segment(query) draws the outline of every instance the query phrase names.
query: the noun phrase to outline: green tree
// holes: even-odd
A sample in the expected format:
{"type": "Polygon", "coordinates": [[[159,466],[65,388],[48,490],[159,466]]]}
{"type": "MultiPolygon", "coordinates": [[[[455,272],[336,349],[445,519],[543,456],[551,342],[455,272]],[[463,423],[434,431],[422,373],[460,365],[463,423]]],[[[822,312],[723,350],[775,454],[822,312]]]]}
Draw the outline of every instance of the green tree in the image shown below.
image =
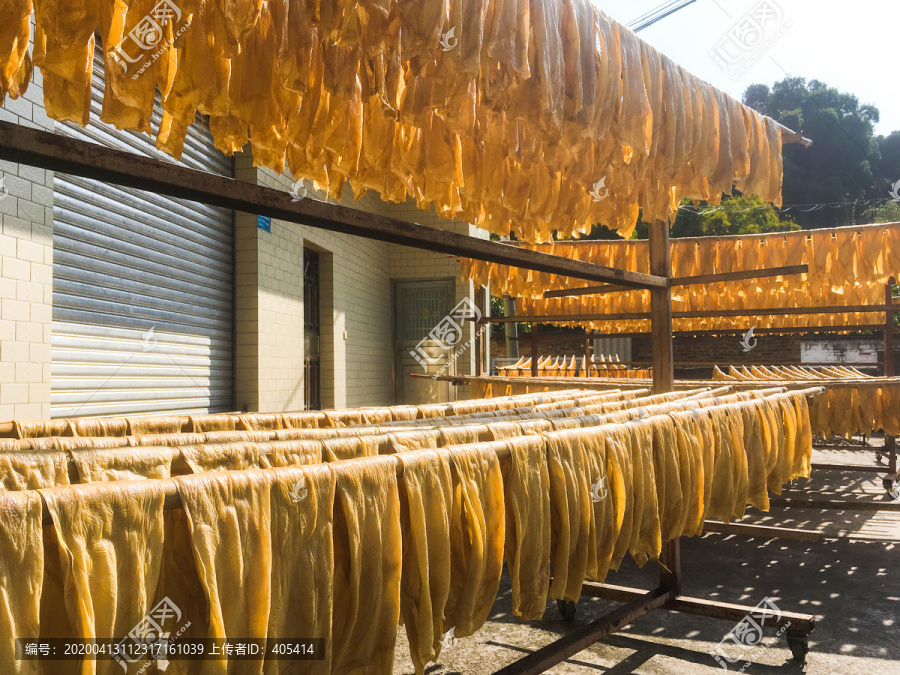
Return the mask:
{"type": "Polygon", "coordinates": [[[799,205],[849,202],[847,206],[836,208],[830,207],[808,212],[790,211],[805,229],[857,224],[863,221],[864,201],[886,197],[891,174],[883,162],[886,154],[895,158],[892,162],[900,169],[900,139],[895,139],[896,133],[885,139],[874,136],[874,126],[879,120],[879,111],[874,106],[861,104],[856,96],[840,91],[817,80],[794,77],[785,79],[771,86],[759,84],[750,86],[744,93],[744,104],[813,139],[813,145],[808,149],[794,143],[785,147],[784,204],[799,205]]]}
{"type": "Polygon", "coordinates": [[[866,210],[866,223],[893,223],[900,222],[900,205],[896,202],[891,201],[880,207],[866,210]]]}
{"type": "MultiPolygon", "coordinates": [[[[684,200],[681,208],[670,230],[670,234],[673,238],[754,234],[800,230],[800,226],[789,217],[781,216],[771,204],[765,204],[760,197],[753,195],[725,198],[719,207],[703,205],[695,209],[689,200],[684,200]]],[[[632,238],[645,239],[648,235],[648,225],[640,220],[632,238]]]]}

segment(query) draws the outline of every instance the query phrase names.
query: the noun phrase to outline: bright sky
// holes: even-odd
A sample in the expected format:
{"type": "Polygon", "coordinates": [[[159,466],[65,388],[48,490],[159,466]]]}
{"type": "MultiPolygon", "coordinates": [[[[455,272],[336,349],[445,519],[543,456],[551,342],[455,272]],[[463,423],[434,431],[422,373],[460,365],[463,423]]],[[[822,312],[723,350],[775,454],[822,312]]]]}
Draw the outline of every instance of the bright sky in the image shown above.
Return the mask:
{"type": "MultiPolygon", "coordinates": [[[[641,32],[639,36],[695,75],[739,99],[748,85],[760,83],[771,85],[789,75],[821,80],[843,92],[855,94],[862,104],[873,104],[881,113],[875,133],[886,135],[900,128],[900,98],[897,75],[900,64],[900,38],[897,34],[900,16],[897,0],[765,0],[781,12],[781,19],[773,18],[763,25],[765,41],[775,40],[766,53],[741,73],[741,60],[727,73],[711,54],[719,46],[726,56],[736,59],[756,52],[744,50],[728,37],[731,29],[760,4],[761,0],[699,0],[641,32]]],[[[662,4],[664,0],[593,0],[594,4],[621,23],[626,24],[662,4]]]]}

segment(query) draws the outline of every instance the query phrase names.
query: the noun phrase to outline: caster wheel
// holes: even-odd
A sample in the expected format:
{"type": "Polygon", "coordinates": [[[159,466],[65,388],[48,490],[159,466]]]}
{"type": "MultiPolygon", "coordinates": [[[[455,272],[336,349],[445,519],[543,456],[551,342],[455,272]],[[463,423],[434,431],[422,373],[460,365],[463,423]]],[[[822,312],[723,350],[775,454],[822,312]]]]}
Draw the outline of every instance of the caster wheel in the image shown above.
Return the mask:
{"type": "Polygon", "coordinates": [[[786,635],[787,642],[790,649],[795,660],[800,662],[804,662],[809,651],[809,644],[808,635],[804,634],[793,634],[789,632],[786,635]]]}
{"type": "Polygon", "coordinates": [[[573,602],[562,600],[557,600],[557,607],[564,621],[571,621],[575,618],[576,610],[576,604],[573,602]]]}
{"type": "Polygon", "coordinates": [[[883,478],[883,487],[891,497],[894,500],[900,499],[900,479],[897,479],[893,476],[888,476],[883,478]]]}

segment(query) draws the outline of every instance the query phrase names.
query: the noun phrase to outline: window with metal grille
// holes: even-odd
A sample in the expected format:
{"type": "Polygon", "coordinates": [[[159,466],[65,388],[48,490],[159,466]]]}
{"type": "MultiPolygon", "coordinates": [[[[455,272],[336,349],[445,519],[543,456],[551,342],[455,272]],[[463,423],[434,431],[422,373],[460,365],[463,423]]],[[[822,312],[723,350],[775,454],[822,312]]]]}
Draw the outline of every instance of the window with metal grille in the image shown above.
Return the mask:
{"type": "Polygon", "coordinates": [[[309,249],[304,249],[304,328],[305,358],[304,362],[305,388],[305,409],[321,409],[320,354],[320,275],[319,254],[309,249]]]}

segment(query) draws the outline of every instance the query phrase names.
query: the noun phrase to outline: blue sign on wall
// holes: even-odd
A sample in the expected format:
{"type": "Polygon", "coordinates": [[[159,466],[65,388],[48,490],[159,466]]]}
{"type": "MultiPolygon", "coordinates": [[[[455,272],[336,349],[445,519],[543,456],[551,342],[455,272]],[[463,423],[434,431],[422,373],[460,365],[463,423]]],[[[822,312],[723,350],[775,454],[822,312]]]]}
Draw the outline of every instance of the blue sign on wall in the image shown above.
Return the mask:
{"type": "Polygon", "coordinates": [[[271,232],[271,218],[263,216],[258,216],[258,229],[263,230],[267,232],[271,232]]]}

